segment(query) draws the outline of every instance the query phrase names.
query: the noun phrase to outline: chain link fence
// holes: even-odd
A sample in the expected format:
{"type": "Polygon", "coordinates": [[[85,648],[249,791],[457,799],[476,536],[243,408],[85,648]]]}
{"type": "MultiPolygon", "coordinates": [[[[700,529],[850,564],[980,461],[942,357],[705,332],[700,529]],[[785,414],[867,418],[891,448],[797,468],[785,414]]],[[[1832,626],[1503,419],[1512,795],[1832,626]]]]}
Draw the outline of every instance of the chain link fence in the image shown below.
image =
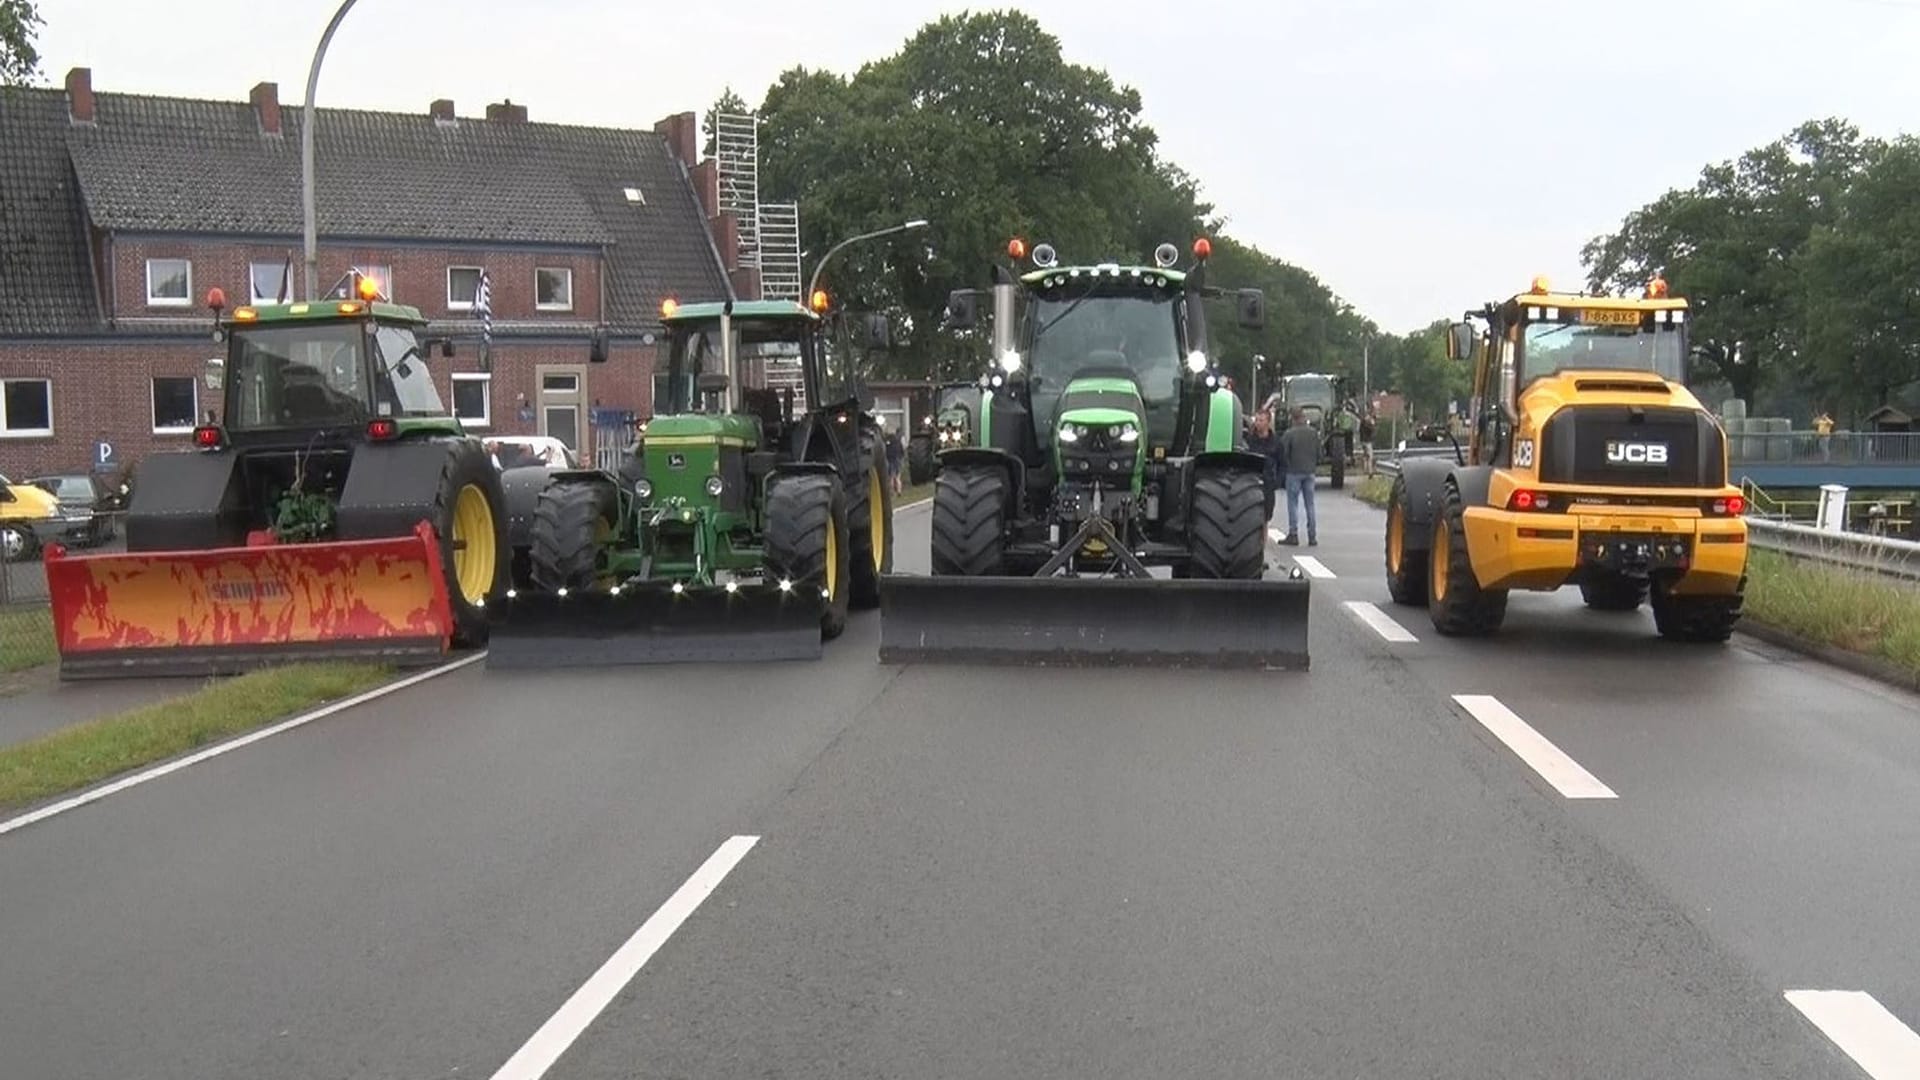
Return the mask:
{"type": "Polygon", "coordinates": [[[53,643],[48,585],[43,561],[45,544],[59,542],[78,554],[124,550],[121,514],[101,514],[89,520],[12,526],[0,563],[0,674],[16,672],[53,662],[57,658],[53,643]]]}

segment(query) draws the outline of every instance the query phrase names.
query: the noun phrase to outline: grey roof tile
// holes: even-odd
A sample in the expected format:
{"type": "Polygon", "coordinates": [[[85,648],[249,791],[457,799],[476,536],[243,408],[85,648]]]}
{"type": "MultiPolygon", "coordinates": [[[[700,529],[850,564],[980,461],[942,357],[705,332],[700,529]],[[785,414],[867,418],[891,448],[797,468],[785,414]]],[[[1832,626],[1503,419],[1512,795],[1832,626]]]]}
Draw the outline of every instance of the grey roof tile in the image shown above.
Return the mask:
{"type": "Polygon", "coordinates": [[[17,88],[0,90],[0,335],[21,336],[57,335],[88,330],[98,325],[99,315],[80,211],[80,193],[63,139],[69,123],[64,92],[17,88]]]}

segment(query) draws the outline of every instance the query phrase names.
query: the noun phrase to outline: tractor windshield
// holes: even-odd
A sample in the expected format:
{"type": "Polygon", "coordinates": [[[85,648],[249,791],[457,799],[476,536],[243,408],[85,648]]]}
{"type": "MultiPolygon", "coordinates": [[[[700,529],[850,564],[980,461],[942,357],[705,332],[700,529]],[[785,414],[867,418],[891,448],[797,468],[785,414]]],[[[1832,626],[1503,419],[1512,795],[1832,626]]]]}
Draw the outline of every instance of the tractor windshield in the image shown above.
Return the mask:
{"type": "Polygon", "coordinates": [[[380,325],[375,336],[377,359],[381,377],[376,383],[379,389],[378,408],[381,415],[412,416],[442,416],[445,411],[414,331],[407,326],[380,325]]]}
{"type": "Polygon", "coordinates": [[[1536,321],[1525,324],[1519,359],[1519,388],[1560,371],[1601,369],[1651,372],[1677,384],[1685,381],[1686,353],[1682,323],[1653,321],[1652,312],[1616,311],[1570,310],[1566,321],[1536,321]],[[1620,322],[1585,322],[1581,319],[1620,319],[1620,322]]]}
{"type": "Polygon", "coordinates": [[[1290,407],[1300,407],[1325,413],[1331,413],[1336,408],[1336,393],[1333,380],[1324,376],[1299,376],[1289,379],[1285,384],[1284,403],[1290,407]]]}
{"type": "Polygon", "coordinates": [[[734,371],[726,371],[719,320],[673,327],[671,334],[668,370],[654,409],[659,414],[726,411],[727,393],[699,393],[699,376],[726,373],[732,385],[742,392],[766,387],[768,367],[789,366],[801,359],[803,325],[793,320],[759,321],[735,319],[730,322],[734,344],[734,371]]]}
{"type": "Polygon", "coordinates": [[[368,374],[364,352],[366,337],[362,325],[354,322],[249,327],[233,330],[228,364],[226,425],[231,431],[364,424],[368,418],[368,374]]]}
{"type": "Polygon", "coordinates": [[[1178,297],[1175,293],[1141,290],[1105,295],[1078,295],[1070,285],[1053,295],[1037,295],[1030,307],[1028,348],[1029,380],[1034,418],[1038,432],[1050,433],[1061,394],[1076,374],[1088,369],[1124,369],[1134,375],[1147,410],[1149,438],[1162,446],[1170,441],[1177,425],[1182,372],[1178,297]]]}

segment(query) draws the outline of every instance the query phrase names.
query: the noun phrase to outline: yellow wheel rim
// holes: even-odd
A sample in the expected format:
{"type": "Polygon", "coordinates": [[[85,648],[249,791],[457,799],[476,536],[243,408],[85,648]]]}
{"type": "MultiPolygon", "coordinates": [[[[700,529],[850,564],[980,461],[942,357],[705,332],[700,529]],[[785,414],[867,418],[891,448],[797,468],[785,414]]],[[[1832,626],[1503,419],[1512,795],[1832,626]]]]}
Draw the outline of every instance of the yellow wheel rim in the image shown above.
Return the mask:
{"type": "Polygon", "coordinates": [[[838,558],[839,537],[831,519],[828,520],[825,550],[825,585],[830,599],[836,599],[839,593],[838,558]]]}
{"type": "Polygon", "coordinates": [[[1397,575],[1401,571],[1404,543],[1404,526],[1400,516],[1397,504],[1388,509],[1387,558],[1390,573],[1397,575]]]}
{"type": "Polygon", "coordinates": [[[1435,532],[1431,560],[1434,598],[1443,600],[1447,595],[1449,584],[1450,560],[1449,551],[1450,533],[1445,520],[1441,519],[1438,523],[1435,532]]]}
{"type": "Polygon", "coordinates": [[[452,526],[454,577],[464,599],[470,604],[480,603],[491,589],[496,577],[497,547],[490,504],[478,485],[468,484],[461,489],[455,502],[452,526]]]}
{"type": "Polygon", "coordinates": [[[880,471],[877,465],[870,472],[869,494],[868,498],[870,522],[871,554],[875,570],[879,571],[883,568],[885,547],[884,543],[887,529],[889,524],[883,503],[883,489],[880,471]]]}

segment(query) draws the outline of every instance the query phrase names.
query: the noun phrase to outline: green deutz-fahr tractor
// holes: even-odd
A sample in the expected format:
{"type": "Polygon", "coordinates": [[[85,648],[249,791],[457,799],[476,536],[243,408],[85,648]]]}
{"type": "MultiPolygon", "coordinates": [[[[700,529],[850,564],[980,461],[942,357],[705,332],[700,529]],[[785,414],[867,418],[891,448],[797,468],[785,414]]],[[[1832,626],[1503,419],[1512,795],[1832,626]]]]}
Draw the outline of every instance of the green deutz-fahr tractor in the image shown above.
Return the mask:
{"type": "Polygon", "coordinates": [[[937,473],[939,451],[970,444],[976,415],[980,406],[982,388],[975,382],[943,384],[932,395],[931,410],[923,420],[924,431],[916,433],[909,447],[907,459],[910,483],[917,485],[931,481],[937,473]]]}
{"type": "Polygon", "coordinates": [[[537,491],[508,496],[516,515],[531,501],[527,583],[516,586],[498,614],[488,664],[508,667],[681,661],[818,658],[824,641],[842,634],[851,608],[877,607],[879,579],[892,565],[892,492],[885,479],[879,422],[860,402],[849,348],[829,348],[822,315],[790,301],[733,301],[680,305],[666,303],[662,320],[668,344],[667,394],[619,470],[547,471],[537,491]],[[794,416],[791,393],[765,388],[766,365],[797,362],[802,368],[810,410],[794,416]]]}
{"type": "MultiPolygon", "coordinates": [[[[1308,586],[1303,577],[1265,581],[1264,460],[1246,451],[1241,406],[1209,355],[1205,301],[1227,294],[1204,283],[1209,241],[1201,239],[1189,270],[1177,270],[1178,248],[1163,243],[1150,267],[1105,264],[1062,267],[1049,244],[1035,247],[1031,272],[995,266],[992,370],[981,378],[978,420],[968,444],[940,451],[931,527],[931,577],[888,576],[883,584],[882,661],[934,660],[1305,667],[1308,586]]],[[[1239,322],[1255,329],[1265,323],[1261,293],[1245,289],[1236,295],[1239,322]]],[[[962,289],[949,299],[951,325],[965,329],[977,321],[974,293],[962,289]]],[[[1026,247],[1016,239],[1008,252],[1022,260],[1026,247]]]]}

